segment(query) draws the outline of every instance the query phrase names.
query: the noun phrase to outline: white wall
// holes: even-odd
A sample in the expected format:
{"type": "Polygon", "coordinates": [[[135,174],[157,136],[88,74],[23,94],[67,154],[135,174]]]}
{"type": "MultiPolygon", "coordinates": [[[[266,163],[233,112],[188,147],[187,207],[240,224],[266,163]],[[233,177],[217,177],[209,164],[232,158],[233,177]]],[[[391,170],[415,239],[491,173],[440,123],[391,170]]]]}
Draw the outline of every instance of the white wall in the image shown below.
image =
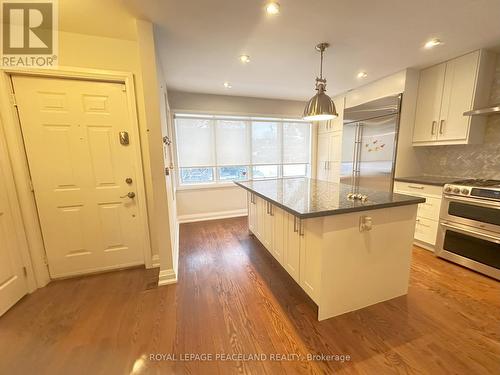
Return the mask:
{"type": "MultiPolygon", "coordinates": [[[[221,95],[190,93],[175,91],[169,91],[168,95],[170,107],[176,113],[195,112],[214,114],[253,115],[296,118],[301,117],[305,103],[300,101],[294,101],[221,95]]],[[[182,222],[234,216],[241,215],[246,215],[247,204],[244,190],[236,186],[229,186],[193,189],[193,188],[176,190],[178,220],[182,222]]]]}
{"type": "MultiPolygon", "coordinates": [[[[161,252],[172,252],[168,240],[169,232],[167,210],[168,204],[165,192],[163,156],[159,115],[157,80],[155,62],[155,50],[151,24],[144,21],[137,21],[130,19],[136,26],[137,40],[128,40],[59,31],[59,66],[66,68],[78,68],[93,69],[101,71],[111,71],[130,72],[134,74],[137,104],[138,118],[142,152],[150,234],[152,249],[152,257],[156,259],[161,252]]],[[[17,126],[13,120],[5,114],[11,110],[2,109],[4,126],[11,128],[17,126]]],[[[7,92],[1,91],[2,103],[8,102],[7,92]]],[[[22,158],[20,150],[11,148],[11,153],[16,154],[18,159],[22,158]]],[[[41,256],[40,252],[33,261],[36,264],[41,256]]],[[[24,185],[26,180],[20,179],[15,182],[19,185],[20,180],[24,185]]],[[[169,264],[172,269],[172,261],[170,256],[169,264]]]]}

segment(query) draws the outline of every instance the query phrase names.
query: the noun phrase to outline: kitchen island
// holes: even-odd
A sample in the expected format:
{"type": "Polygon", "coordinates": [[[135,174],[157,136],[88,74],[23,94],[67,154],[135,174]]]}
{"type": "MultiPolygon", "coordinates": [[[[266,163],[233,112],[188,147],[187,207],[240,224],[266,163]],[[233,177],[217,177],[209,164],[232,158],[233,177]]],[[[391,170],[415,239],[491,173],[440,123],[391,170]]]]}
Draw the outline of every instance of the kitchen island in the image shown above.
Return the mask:
{"type": "Polygon", "coordinates": [[[412,247],[418,203],[426,202],[424,198],[386,192],[306,178],[285,178],[281,179],[234,182],[248,191],[248,205],[249,229],[318,306],[318,319],[322,320],[407,294],[408,287],[412,247]]]}

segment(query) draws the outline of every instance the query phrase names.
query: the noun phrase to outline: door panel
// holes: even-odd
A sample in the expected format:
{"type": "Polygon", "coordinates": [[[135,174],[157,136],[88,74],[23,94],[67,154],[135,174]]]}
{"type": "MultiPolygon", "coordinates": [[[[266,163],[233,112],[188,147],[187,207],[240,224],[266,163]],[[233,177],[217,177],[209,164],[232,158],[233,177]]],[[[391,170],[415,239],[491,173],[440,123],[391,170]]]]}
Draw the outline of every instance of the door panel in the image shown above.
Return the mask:
{"type": "Polygon", "coordinates": [[[317,174],[316,178],[320,180],[328,180],[328,174],[327,163],[329,155],[329,134],[320,134],[318,137],[317,165],[317,174]]]}
{"type": "Polygon", "coordinates": [[[7,188],[5,184],[6,178],[3,166],[0,163],[0,316],[4,313],[21,298],[27,293],[26,279],[24,275],[23,268],[19,251],[20,251],[15,235],[15,229],[13,225],[14,220],[10,206],[9,207],[7,188]]]}
{"type": "Polygon", "coordinates": [[[266,211],[264,215],[264,219],[263,236],[264,242],[263,242],[266,248],[270,251],[272,251],[273,247],[274,222],[274,218],[271,214],[266,212],[271,211],[271,207],[269,207],[267,202],[264,202],[265,207],[266,211]]]}
{"type": "Polygon", "coordinates": [[[300,237],[298,231],[298,223],[294,221],[295,217],[293,215],[286,213],[287,220],[286,227],[286,245],[284,255],[284,266],[287,271],[292,277],[295,281],[299,282],[300,251],[300,237]]]}
{"type": "Polygon", "coordinates": [[[135,265],[144,263],[143,247],[146,234],[144,230],[142,199],[126,197],[128,192],[137,193],[137,188],[143,184],[142,176],[138,172],[141,161],[138,155],[139,140],[135,139],[123,84],[91,81],[14,76],[13,81],[26,150],[48,259],[51,277],[55,278],[135,265]],[[119,136],[120,132],[129,132],[129,144],[121,145],[119,136]],[[126,183],[126,178],[131,178],[132,183],[126,183]]]}
{"type": "Polygon", "coordinates": [[[420,74],[415,121],[413,139],[414,142],[421,142],[434,140],[437,136],[437,129],[441,107],[441,103],[443,92],[446,62],[438,65],[422,70],[420,74]]]}
{"type": "Polygon", "coordinates": [[[274,226],[273,231],[274,231],[273,238],[273,254],[276,260],[281,264],[283,264],[284,241],[285,229],[286,228],[285,223],[285,212],[281,209],[277,207],[273,206],[273,210],[274,218],[273,222],[274,226]]]}
{"type": "Polygon", "coordinates": [[[360,122],[360,133],[361,138],[359,167],[360,173],[358,181],[360,187],[366,187],[384,191],[392,191],[393,171],[396,139],[397,115],[392,115],[376,119],[360,122]]]}
{"type": "Polygon", "coordinates": [[[354,157],[356,137],[357,135],[357,123],[351,123],[345,125],[342,132],[341,149],[340,181],[340,182],[348,184],[352,184],[354,182],[352,178],[353,177],[354,163],[355,157],[354,157]]]}
{"type": "Polygon", "coordinates": [[[463,115],[463,112],[472,109],[472,101],[474,94],[478,66],[479,52],[474,52],[452,60],[447,63],[446,70],[440,121],[438,129],[438,136],[439,140],[456,140],[467,139],[471,117],[463,115]]]}

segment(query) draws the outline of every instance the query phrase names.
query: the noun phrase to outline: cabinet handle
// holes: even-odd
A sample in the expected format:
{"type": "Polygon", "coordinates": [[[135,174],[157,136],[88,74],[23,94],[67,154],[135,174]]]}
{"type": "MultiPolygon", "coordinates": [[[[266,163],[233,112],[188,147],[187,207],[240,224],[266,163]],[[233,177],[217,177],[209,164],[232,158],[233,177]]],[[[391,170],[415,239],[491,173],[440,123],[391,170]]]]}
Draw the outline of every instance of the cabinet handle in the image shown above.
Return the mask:
{"type": "Polygon", "coordinates": [[[408,185],[408,187],[414,189],[422,190],[425,188],[422,186],[416,186],[408,185]]]}
{"type": "Polygon", "coordinates": [[[273,216],[274,216],[274,211],[273,207],[274,207],[270,202],[270,215],[273,216]]]}
{"type": "Polygon", "coordinates": [[[299,219],[299,234],[300,236],[304,236],[303,224],[302,219],[299,219]]]}
{"type": "Polygon", "coordinates": [[[436,134],[435,133],[435,128],[437,124],[437,121],[433,120],[435,121],[432,121],[431,134],[432,135],[436,134]]]}
{"type": "Polygon", "coordinates": [[[297,219],[295,215],[294,217],[294,232],[298,232],[297,225],[297,219]]]}
{"type": "Polygon", "coordinates": [[[439,134],[443,134],[443,128],[445,121],[444,119],[440,120],[439,133],[439,134]]]}
{"type": "Polygon", "coordinates": [[[327,161],[325,161],[324,164],[324,170],[327,170],[327,161]]]}
{"type": "Polygon", "coordinates": [[[269,202],[266,201],[266,212],[269,216],[270,211],[269,213],[269,202]]]}

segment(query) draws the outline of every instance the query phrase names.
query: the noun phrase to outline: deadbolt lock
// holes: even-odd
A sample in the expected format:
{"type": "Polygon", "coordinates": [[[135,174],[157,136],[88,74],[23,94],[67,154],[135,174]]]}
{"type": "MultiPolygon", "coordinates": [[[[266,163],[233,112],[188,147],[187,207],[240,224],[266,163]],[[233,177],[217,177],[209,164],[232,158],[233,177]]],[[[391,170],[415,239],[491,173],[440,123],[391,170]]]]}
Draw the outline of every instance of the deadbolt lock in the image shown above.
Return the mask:
{"type": "Polygon", "coordinates": [[[129,177],[125,179],[125,182],[130,185],[130,183],[131,185],[133,181],[132,178],[129,177]]]}

